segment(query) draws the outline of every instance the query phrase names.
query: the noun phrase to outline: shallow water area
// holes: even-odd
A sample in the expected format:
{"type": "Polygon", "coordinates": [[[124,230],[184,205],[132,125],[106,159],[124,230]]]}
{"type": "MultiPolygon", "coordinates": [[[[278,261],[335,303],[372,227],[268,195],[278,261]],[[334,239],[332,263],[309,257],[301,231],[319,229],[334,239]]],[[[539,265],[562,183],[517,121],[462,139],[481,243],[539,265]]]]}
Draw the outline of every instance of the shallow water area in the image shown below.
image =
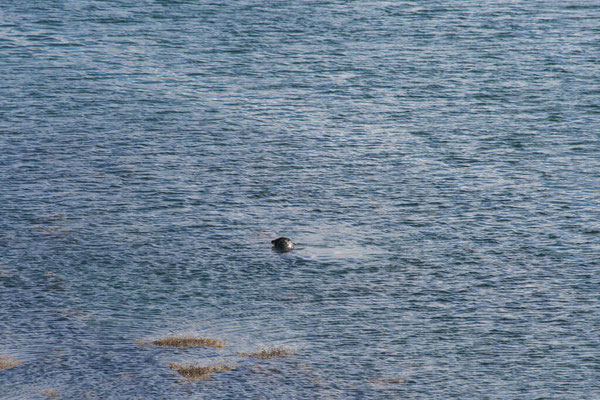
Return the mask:
{"type": "Polygon", "coordinates": [[[600,398],[599,296],[600,290],[600,60],[598,56],[600,8],[597,2],[511,1],[352,1],[224,2],[153,0],[36,2],[17,0],[0,4],[0,228],[0,355],[21,363],[0,371],[1,398],[201,399],[262,398],[301,399],[600,398]],[[179,348],[141,345],[173,335],[200,336],[226,342],[224,347],[179,348]],[[202,380],[186,380],[168,365],[223,366],[202,380]],[[281,254],[272,250],[270,241],[283,235],[296,242],[295,250],[281,254]],[[283,348],[286,356],[264,359],[248,356],[265,348],[283,348]]]}

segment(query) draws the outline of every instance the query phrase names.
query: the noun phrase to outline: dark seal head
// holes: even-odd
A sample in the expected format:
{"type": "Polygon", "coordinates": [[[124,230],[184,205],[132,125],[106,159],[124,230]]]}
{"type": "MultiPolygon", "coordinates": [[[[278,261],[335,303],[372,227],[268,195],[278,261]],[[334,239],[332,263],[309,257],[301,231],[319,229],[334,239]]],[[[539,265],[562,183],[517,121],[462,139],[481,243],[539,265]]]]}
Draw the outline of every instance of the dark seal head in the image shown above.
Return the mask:
{"type": "Polygon", "coordinates": [[[288,238],[285,237],[281,237],[271,241],[273,247],[278,250],[281,251],[291,251],[294,247],[294,243],[288,238]]]}

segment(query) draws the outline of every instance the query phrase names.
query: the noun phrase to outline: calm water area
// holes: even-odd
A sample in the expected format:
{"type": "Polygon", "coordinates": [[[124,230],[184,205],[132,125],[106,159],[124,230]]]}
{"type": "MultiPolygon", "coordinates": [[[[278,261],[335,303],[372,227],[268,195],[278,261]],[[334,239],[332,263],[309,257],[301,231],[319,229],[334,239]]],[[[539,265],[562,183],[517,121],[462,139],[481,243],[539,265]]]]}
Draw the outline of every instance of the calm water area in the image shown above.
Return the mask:
{"type": "Polygon", "coordinates": [[[597,0],[411,1],[6,0],[0,5],[0,355],[23,363],[0,371],[0,399],[600,399],[600,4],[597,0]],[[203,336],[226,341],[226,347],[169,348],[139,344],[171,335],[203,336]],[[209,380],[185,380],[168,367],[170,363],[233,366],[233,370],[213,374],[209,380]],[[280,346],[296,354],[261,361],[239,354],[280,346]],[[297,249],[287,253],[275,253],[269,241],[280,236],[292,237],[297,249]]]}

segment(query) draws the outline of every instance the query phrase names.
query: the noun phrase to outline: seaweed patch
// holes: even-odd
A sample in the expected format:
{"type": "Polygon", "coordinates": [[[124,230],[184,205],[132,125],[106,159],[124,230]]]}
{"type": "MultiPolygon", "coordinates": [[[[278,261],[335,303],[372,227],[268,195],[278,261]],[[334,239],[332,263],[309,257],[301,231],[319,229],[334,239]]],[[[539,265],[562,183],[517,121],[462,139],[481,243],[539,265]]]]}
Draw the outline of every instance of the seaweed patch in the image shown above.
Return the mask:
{"type": "Polygon", "coordinates": [[[12,368],[23,364],[23,362],[16,360],[15,361],[12,357],[4,356],[0,356],[0,370],[2,370],[12,368]]]}
{"type": "Polygon", "coordinates": [[[175,336],[167,337],[149,342],[143,341],[136,342],[141,345],[151,345],[169,347],[189,348],[190,347],[206,347],[225,348],[225,341],[204,337],[175,336]]]}
{"type": "Polygon", "coordinates": [[[222,364],[205,366],[200,365],[196,364],[190,364],[186,365],[177,363],[170,363],[169,368],[176,371],[180,375],[187,378],[192,379],[208,380],[213,373],[224,372],[233,370],[236,366],[230,366],[222,364]]]}
{"type": "Polygon", "coordinates": [[[290,355],[296,354],[296,351],[288,348],[282,347],[274,347],[272,348],[263,348],[251,353],[240,353],[240,355],[260,359],[268,359],[284,357],[290,355]]]}

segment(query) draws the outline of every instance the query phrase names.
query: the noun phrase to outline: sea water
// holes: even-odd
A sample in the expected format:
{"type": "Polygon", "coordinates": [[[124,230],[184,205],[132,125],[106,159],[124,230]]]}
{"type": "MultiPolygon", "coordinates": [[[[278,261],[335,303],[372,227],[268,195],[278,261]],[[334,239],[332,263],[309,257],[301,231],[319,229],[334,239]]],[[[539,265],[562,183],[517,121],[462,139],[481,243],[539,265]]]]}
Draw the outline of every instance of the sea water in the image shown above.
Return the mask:
{"type": "Polygon", "coordinates": [[[585,399],[600,398],[600,8],[598,1],[325,1],[13,0],[0,3],[0,354],[23,364],[0,371],[0,399],[58,398],[71,399],[380,399],[585,399]],[[146,343],[172,335],[203,336],[225,341],[225,348],[165,348],[146,343]],[[168,367],[170,363],[234,366],[203,380],[187,380],[168,367]],[[281,346],[293,355],[263,360],[241,354],[281,346]],[[280,236],[292,237],[297,249],[286,254],[272,251],[270,241],[280,236]]]}

